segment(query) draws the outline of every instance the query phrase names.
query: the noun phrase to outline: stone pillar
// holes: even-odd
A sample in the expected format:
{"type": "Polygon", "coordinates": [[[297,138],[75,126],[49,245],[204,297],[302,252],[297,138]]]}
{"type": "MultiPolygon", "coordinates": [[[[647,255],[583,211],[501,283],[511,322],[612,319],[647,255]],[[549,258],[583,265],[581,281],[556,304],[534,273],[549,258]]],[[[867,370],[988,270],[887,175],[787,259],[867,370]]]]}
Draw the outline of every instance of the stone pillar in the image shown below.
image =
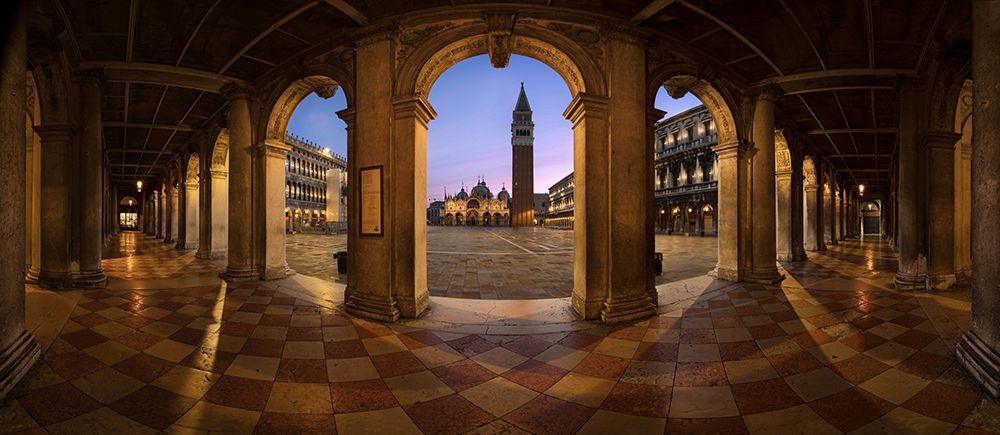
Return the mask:
{"type": "Polygon", "coordinates": [[[41,139],[42,149],[42,176],[40,189],[41,197],[45,198],[45,206],[41,208],[41,221],[44,229],[41,233],[41,247],[40,270],[38,280],[41,287],[49,289],[66,289],[72,287],[72,278],[70,272],[70,258],[69,241],[71,230],[71,207],[69,170],[67,166],[68,158],[75,131],[70,124],[43,125],[36,128],[41,139]]]}
{"type": "Polygon", "coordinates": [[[401,316],[418,317],[429,305],[426,270],[426,187],[426,156],[428,123],[437,116],[435,111],[423,97],[410,96],[395,99],[392,104],[394,124],[392,141],[395,145],[391,151],[394,164],[408,162],[394,170],[393,179],[401,181],[400,192],[394,193],[391,207],[394,214],[392,226],[386,223],[387,229],[395,232],[394,249],[391,257],[394,266],[397,270],[393,273],[392,284],[401,316]]]}
{"type": "MultiPolygon", "coordinates": [[[[379,34],[357,42],[356,53],[356,137],[349,144],[349,163],[358,171],[349,184],[353,198],[360,197],[360,168],[381,166],[383,173],[383,196],[381,207],[384,227],[381,235],[360,235],[360,212],[361,200],[353,200],[350,205],[350,233],[358,233],[350,246],[349,279],[345,303],[347,311],[356,316],[385,321],[396,321],[401,314],[393,289],[393,243],[398,231],[414,231],[396,225],[393,221],[396,217],[389,208],[396,203],[395,195],[405,195],[399,202],[413,200],[413,185],[405,186],[405,181],[387,183],[399,169],[393,161],[392,130],[386,126],[393,118],[392,95],[394,47],[389,34],[379,34]],[[356,257],[362,253],[365,257],[364,274],[356,257]],[[353,147],[354,142],[363,143],[364,147],[353,147]],[[354,157],[350,156],[350,148],[356,148],[354,157]]],[[[409,171],[417,170],[412,159],[400,163],[407,166],[409,171]]],[[[412,264],[407,264],[403,267],[412,271],[412,264]]],[[[411,234],[403,237],[415,237],[411,234]]]]}
{"type": "Polygon", "coordinates": [[[823,211],[824,225],[823,240],[827,246],[833,246],[837,245],[835,233],[836,219],[835,198],[834,193],[836,189],[835,175],[835,171],[831,169],[823,185],[823,211]]]}
{"type": "Polygon", "coordinates": [[[87,71],[76,76],[80,83],[81,128],[79,137],[80,159],[80,179],[73,183],[79,185],[80,199],[78,203],[80,208],[79,237],[79,272],[74,278],[74,286],[86,288],[103,288],[108,283],[101,266],[102,234],[102,182],[103,172],[101,106],[101,78],[99,73],[87,71]]]}
{"type": "MultiPolygon", "coordinates": [[[[783,136],[776,132],[775,161],[775,194],[776,200],[775,204],[776,214],[776,256],[778,261],[795,261],[793,251],[795,245],[794,238],[795,231],[793,227],[795,211],[793,195],[794,197],[792,162],[790,150],[783,136]]],[[[797,232],[801,234],[801,226],[797,232]]],[[[797,208],[801,211],[801,207],[797,208]]]]}
{"type": "Polygon", "coordinates": [[[920,105],[919,100],[920,89],[911,85],[902,89],[901,93],[897,185],[898,217],[896,239],[899,247],[898,262],[899,266],[895,280],[895,285],[898,290],[913,290],[926,288],[927,270],[927,260],[925,256],[923,198],[920,162],[921,156],[919,138],[917,134],[920,105]]]}
{"type": "MultiPolygon", "coordinates": [[[[347,230],[347,249],[349,254],[354,251],[359,244],[360,232],[360,210],[351,203],[357,203],[357,198],[360,191],[356,190],[359,185],[359,167],[357,163],[358,152],[355,145],[356,129],[356,109],[351,107],[335,113],[346,123],[347,137],[347,196],[349,200],[346,209],[345,217],[347,230]]],[[[358,261],[352,259],[352,255],[347,256],[347,286],[345,292],[345,301],[349,296],[351,292],[358,287],[358,279],[361,269],[358,261]]],[[[291,230],[294,225],[294,210],[288,209],[288,225],[291,230]]]]}
{"type": "Polygon", "coordinates": [[[253,167],[252,162],[252,131],[247,90],[229,85],[225,90],[224,94],[229,100],[228,124],[230,137],[229,150],[229,210],[227,248],[228,246],[228,262],[227,269],[222,276],[229,281],[239,281],[257,278],[258,274],[253,262],[254,233],[253,222],[254,216],[252,178],[253,167]]]}
{"type": "Polygon", "coordinates": [[[775,103],[781,92],[776,87],[763,89],[757,96],[755,103],[752,132],[754,147],[751,168],[752,173],[751,202],[752,215],[751,266],[745,280],[753,282],[774,283],[784,278],[777,270],[776,261],[775,148],[774,111],[775,103]]]}
{"type": "Polygon", "coordinates": [[[184,221],[185,229],[182,233],[184,239],[178,241],[178,247],[184,249],[194,249],[199,247],[199,222],[200,218],[199,207],[199,182],[196,176],[195,178],[186,180],[183,185],[184,191],[184,212],[185,216],[184,221]]]}
{"type": "Polygon", "coordinates": [[[823,187],[822,166],[818,158],[814,157],[803,161],[805,212],[805,229],[804,233],[805,249],[809,251],[822,251],[826,249],[823,237],[823,202],[824,194],[823,187]]]}
{"type": "Polygon", "coordinates": [[[258,239],[257,264],[261,274],[261,278],[267,280],[280,279],[294,273],[288,266],[286,259],[284,221],[285,196],[284,192],[285,170],[284,164],[287,154],[291,147],[283,142],[269,140],[256,147],[256,160],[258,187],[258,197],[263,207],[257,207],[258,221],[262,227],[257,233],[258,239]]]}
{"type": "Polygon", "coordinates": [[[739,141],[735,141],[717,144],[713,149],[717,156],[716,171],[718,182],[718,206],[716,212],[718,235],[718,264],[711,274],[720,279],[730,281],[742,281],[745,250],[742,241],[745,236],[744,221],[745,214],[742,208],[745,204],[746,188],[745,184],[746,158],[746,150],[739,141]]]}
{"type": "MultiPolygon", "coordinates": [[[[117,185],[112,184],[110,187],[110,199],[106,213],[110,230],[111,236],[117,236],[121,233],[120,220],[118,214],[118,208],[120,200],[117,185]]],[[[144,213],[139,216],[143,225],[147,219],[148,221],[148,215],[144,213]]]]}
{"type": "MultiPolygon", "coordinates": [[[[25,247],[26,253],[25,279],[28,283],[37,284],[41,263],[41,180],[42,151],[40,138],[31,124],[27,122],[26,129],[26,219],[25,230],[26,243],[25,247]]],[[[39,118],[33,121],[38,122],[39,118]]]]}
{"type": "Polygon", "coordinates": [[[607,148],[608,120],[608,101],[606,97],[578,94],[563,114],[573,124],[574,136],[574,208],[576,212],[574,216],[574,285],[571,301],[574,311],[584,319],[599,319],[606,298],[609,270],[605,262],[610,242],[607,231],[607,222],[610,210],[606,199],[610,193],[606,184],[609,153],[607,148]]]}
{"type": "Polygon", "coordinates": [[[1000,16],[1000,6],[997,2],[979,1],[973,3],[973,73],[976,78],[973,84],[974,103],[973,116],[975,127],[973,131],[972,192],[972,208],[977,211],[972,217],[972,250],[975,254],[972,259],[972,316],[971,329],[964,334],[957,350],[958,358],[991,397],[1000,399],[1000,270],[997,266],[1000,262],[1000,103],[1000,16]]]}
{"type": "Polygon", "coordinates": [[[167,204],[166,197],[166,187],[165,182],[160,187],[157,193],[157,238],[166,241],[167,235],[167,226],[166,219],[167,215],[166,208],[167,204]]]}
{"type": "Polygon", "coordinates": [[[171,186],[168,191],[169,230],[167,243],[176,243],[179,235],[180,226],[179,217],[180,217],[179,186],[171,186]]]}
{"type": "Polygon", "coordinates": [[[5,14],[0,20],[0,28],[4,29],[3,49],[0,53],[0,107],[4,108],[0,113],[0,155],[4,156],[0,163],[0,243],[4,246],[5,258],[0,264],[0,321],[0,401],[4,398],[25,375],[39,357],[40,349],[30,333],[25,330],[25,292],[24,287],[25,253],[25,181],[26,133],[25,129],[26,81],[26,22],[25,15],[28,2],[22,1],[5,8],[5,14]]]}
{"type": "Polygon", "coordinates": [[[792,172],[791,179],[791,233],[792,257],[791,261],[805,261],[807,258],[804,247],[804,232],[803,228],[804,224],[803,169],[803,158],[801,148],[795,147],[790,147],[792,172]]]}
{"type": "Polygon", "coordinates": [[[956,279],[961,282],[966,282],[972,277],[972,267],[970,242],[971,226],[971,166],[972,148],[971,139],[967,141],[963,139],[956,150],[955,191],[955,209],[956,215],[954,227],[955,235],[955,259],[956,279]]]}
{"type": "MultiPolygon", "coordinates": [[[[605,34],[605,52],[608,57],[607,79],[608,87],[608,132],[610,159],[607,185],[611,193],[625,191],[631,186],[651,186],[654,152],[648,145],[646,132],[651,128],[646,107],[645,50],[641,42],[623,34],[605,34]]],[[[655,315],[657,299],[654,283],[652,241],[654,236],[649,216],[653,206],[653,192],[646,187],[641,195],[636,195],[624,200],[611,194],[604,198],[608,210],[616,210],[610,217],[608,263],[610,267],[610,282],[606,283],[608,296],[601,313],[601,319],[607,323],[618,323],[655,315]],[[628,210],[623,212],[618,205],[628,210]]],[[[589,181],[604,182],[599,178],[595,179],[593,171],[589,181]]]]}
{"type": "Polygon", "coordinates": [[[954,159],[955,145],[962,135],[952,132],[929,131],[924,133],[922,140],[926,155],[927,229],[927,260],[928,288],[938,290],[950,289],[956,283],[955,266],[955,219],[956,215],[955,188],[955,164],[954,159]]]}

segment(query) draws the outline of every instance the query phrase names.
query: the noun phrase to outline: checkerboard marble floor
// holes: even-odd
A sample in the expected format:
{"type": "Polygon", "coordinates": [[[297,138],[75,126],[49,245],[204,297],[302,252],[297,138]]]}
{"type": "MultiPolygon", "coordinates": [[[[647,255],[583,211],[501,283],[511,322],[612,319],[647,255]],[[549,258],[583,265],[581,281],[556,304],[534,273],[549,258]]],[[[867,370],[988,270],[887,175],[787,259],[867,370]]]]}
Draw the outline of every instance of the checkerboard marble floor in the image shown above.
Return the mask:
{"type": "Polygon", "coordinates": [[[196,250],[177,250],[174,243],[165,243],[161,240],[146,236],[136,232],[122,232],[115,242],[104,248],[102,267],[107,277],[126,279],[164,279],[180,275],[217,274],[225,269],[224,262],[199,259],[195,257],[196,250]]]}
{"type": "Polygon", "coordinates": [[[178,433],[201,432],[264,433],[808,433],[979,433],[1000,431],[1000,406],[986,397],[954,359],[954,344],[968,322],[968,293],[930,294],[897,293],[887,286],[892,251],[880,243],[848,242],[823,253],[811,254],[809,263],[782,265],[789,278],[780,286],[732,284],[665,305],[654,318],[613,327],[587,322],[523,328],[523,335],[464,334],[460,328],[422,328],[417,320],[385,325],[356,319],[308,297],[288,280],[199,287],[84,291],[61,330],[27,378],[0,407],[0,431],[35,433],[178,433]]]}

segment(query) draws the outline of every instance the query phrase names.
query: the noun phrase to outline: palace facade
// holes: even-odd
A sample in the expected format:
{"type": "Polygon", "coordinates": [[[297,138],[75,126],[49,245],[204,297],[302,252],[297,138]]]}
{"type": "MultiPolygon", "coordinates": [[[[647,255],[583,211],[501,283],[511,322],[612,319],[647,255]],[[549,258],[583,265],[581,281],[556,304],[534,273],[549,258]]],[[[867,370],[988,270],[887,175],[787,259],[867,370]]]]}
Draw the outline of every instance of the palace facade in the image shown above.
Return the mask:
{"type": "Polygon", "coordinates": [[[309,231],[335,231],[346,230],[347,211],[347,165],[346,158],[321,147],[313,142],[291,134],[286,134],[286,144],[292,146],[285,159],[285,230],[290,233],[309,231]]]}
{"type": "Polygon", "coordinates": [[[654,124],[655,146],[655,175],[656,229],[670,234],[697,235],[717,235],[718,180],[715,171],[717,158],[712,149],[719,141],[714,121],[705,105],[700,105],[654,124]]]}

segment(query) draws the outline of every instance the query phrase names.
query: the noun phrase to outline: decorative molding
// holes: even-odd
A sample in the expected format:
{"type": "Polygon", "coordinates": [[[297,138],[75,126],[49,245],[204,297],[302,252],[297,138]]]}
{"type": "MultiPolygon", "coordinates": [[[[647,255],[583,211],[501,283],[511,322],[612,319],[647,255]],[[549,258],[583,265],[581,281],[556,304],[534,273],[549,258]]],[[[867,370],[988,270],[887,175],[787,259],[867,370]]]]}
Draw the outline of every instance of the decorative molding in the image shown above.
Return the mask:
{"type": "Polygon", "coordinates": [[[437,35],[460,25],[459,23],[452,21],[432,24],[429,25],[417,26],[403,28],[399,33],[396,49],[396,57],[397,65],[402,65],[405,60],[418,48],[422,46],[428,40],[437,35]]]}
{"type": "Polygon", "coordinates": [[[486,23],[487,27],[487,32],[488,50],[492,66],[496,68],[507,68],[513,45],[512,40],[514,27],[517,16],[516,12],[509,11],[483,12],[483,19],[486,23]]]}
{"type": "Polygon", "coordinates": [[[587,26],[551,21],[536,21],[537,25],[556,32],[566,37],[581,46],[592,58],[599,65],[603,65],[605,57],[603,41],[600,28],[596,26],[587,26]]]}

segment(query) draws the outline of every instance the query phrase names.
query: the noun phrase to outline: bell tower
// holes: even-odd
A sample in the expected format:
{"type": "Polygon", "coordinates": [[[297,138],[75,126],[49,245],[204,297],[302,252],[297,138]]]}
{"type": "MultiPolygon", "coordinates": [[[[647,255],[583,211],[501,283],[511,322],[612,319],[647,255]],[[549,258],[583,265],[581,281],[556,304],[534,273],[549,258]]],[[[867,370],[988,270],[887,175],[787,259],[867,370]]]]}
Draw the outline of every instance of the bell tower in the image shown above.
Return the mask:
{"type": "Polygon", "coordinates": [[[534,226],[533,181],[533,137],[534,124],[532,120],[532,113],[522,82],[520,92],[512,116],[511,133],[512,157],[511,222],[513,226],[534,226]]]}

